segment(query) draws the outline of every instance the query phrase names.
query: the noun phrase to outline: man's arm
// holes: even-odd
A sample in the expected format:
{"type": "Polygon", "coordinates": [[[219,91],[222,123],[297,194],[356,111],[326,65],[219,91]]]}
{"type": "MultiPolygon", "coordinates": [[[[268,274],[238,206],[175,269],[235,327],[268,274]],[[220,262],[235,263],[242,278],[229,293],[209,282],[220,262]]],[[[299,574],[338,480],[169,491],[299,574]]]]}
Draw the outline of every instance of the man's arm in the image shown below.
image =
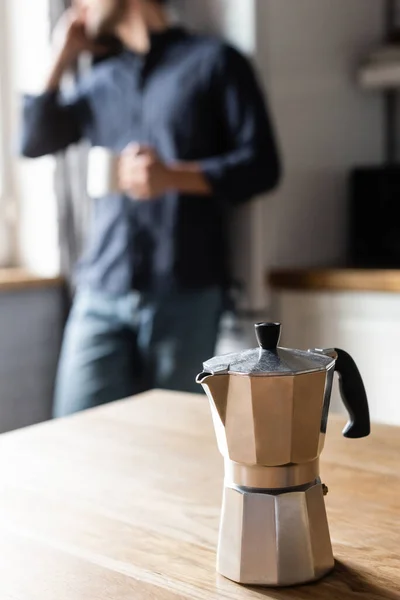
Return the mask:
{"type": "Polygon", "coordinates": [[[279,183],[281,168],[274,134],[265,99],[252,68],[247,60],[233,48],[225,47],[215,70],[213,85],[210,92],[213,96],[216,115],[224,125],[229,148],[225,154],[196,162],[184,162],[168,165],[170,187],[184,193],[201,194],[207,195],[214,194],[234,203],[240,202],[262,193],[270,191],[279,183]]]}
{"type": "Polygon", "coordinates": [[[85,34],[83,22],[74,13],[70,12],[64,16],[62,25],[64,30],[60,45],[42,93],[37,96],[26,95],[24,99],[21,150],[23,156],[33,158],[57,152],[80,140],[82,136],[81,117],[83,107],[81,99],[69,104],[62,103],[59,96],[60,83],[64,74],[76,61],[80,53],[88,50],[92,50],[91,45],[85,34]]]}
{"type": "Polygon", "coordinates": [[[281,166],[275,136],[266,101],[253,69],[247,59],[233,48],[226,46],[221,53],[219,63],[214,74],[213,89],[215,106],[221,122],[225,124],[225,134],[229,149],[224,155],[213,157],[200,161],[201,170],[216,195],[221,197],[234,204],[242,202],[262,193],[270,191],[278,185],[281,175],[281,166]]]}
{"type": "Polygon", "coordinates": [[[200,164],[195,162],[181,162],[169,166],[169,188],[180,192],[186,194],[204,195],[208,196],[212,194],[212,188],[210,184],[207,180],[203,172],[200,164]]]}
{"type": "Polygon", "coordinates": [[[172,171],[170,177],[176,188],[182,192],[195,193],[214,194],[232,203],[239,203],[271,190],[278,184],[281,174],[281,167],[273,128],[268,112],[266,100],[251,66],[247,60],[233,48],[225,46],[215,68],[214,77],[210,93],[213,97],[216,115],[224,126],[228,149],[225,154],[205,159],[195,163],[179,163],[170,167],[172,171]]]}

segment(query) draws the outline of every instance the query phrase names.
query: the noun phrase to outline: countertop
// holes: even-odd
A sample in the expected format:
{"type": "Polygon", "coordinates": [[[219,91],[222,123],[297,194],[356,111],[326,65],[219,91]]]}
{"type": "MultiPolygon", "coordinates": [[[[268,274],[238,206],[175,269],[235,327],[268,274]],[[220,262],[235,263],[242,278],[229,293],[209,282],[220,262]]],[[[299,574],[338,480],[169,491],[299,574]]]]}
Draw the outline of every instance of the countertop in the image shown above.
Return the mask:
{"type": "Polygon", "coordinates": [[[400,429],[374,425],[371,437],[363,440],[346,440],[340,434],[344,419],[332,418],[329,424],[326,445],[322,458],[322,478],[330,489],[326,499],[331,532],[337,564],[335,572],[319,583],[291,589],[247,589],[215,575],[215,558],[222,486],[222,460],[217,451],[207,397],[165,392],[153,392],[128,401],[120,402],[62,420],[0,436],[0,600],[162,600],[273,599],[392,600],[400,598],[400,469],[400,429]]]}
{"type": "Polygon", "coordinates": [[[400,270],[328,268],[312,268],[310,269],[284,269],[272,271],[267,277],[269,285],[274,289],[278,290],[329,291],[348,291],[383,292],[400,293],[400,270]]]}
{"type": "Polygon", "coordinates": [[[16,291],[35,288],[48,288],[59,287],[63,284],[63,280],[60,276],[52,277],[45,277],[32,273],[25,269],[21,268],[0,268],[0,292],[16,291]]]}

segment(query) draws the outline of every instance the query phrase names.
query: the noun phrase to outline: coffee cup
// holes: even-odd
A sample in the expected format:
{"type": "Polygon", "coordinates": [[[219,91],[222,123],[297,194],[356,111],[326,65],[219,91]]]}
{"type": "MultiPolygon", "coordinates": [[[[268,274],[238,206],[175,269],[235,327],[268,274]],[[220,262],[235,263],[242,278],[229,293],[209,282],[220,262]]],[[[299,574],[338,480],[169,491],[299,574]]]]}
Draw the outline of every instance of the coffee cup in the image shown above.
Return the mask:
{"type": "Polygon", "coordinates": [[[87,191],[88,196],[92,198],[98,198],[119,192],[118,177],[119,156],[108,149],[103,147],[92,147],[89,153],[88,162],[87,191]]]}

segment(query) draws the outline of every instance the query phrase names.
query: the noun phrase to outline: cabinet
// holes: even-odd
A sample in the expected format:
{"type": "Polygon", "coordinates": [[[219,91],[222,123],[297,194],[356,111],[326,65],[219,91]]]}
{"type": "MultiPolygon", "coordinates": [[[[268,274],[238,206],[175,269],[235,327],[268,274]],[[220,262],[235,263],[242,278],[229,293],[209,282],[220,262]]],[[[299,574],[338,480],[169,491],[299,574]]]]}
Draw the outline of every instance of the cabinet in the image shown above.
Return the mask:
{"type": "MultiPolygon", "coordinates": [[[[399,388],[400,366],[400,270],[397,276],[399,287],[398,291],[391,291],[336,289],[307,289],[306,285],[302,288],[293,286],[274,284],[272,318],[281,320],[283,324],[283,333],[281,345],[306,349],[315,347],[324,348],[341,347],[350,353],[357,363],[363,377],[368,395],[372,420],[385,423],[400,425],[400,392],[399,388]]],[[[332,411],[344,412],[336,384],[332,401],[332,411]]]]}
{"type": "Polygon", "coordinates": [[[63,319],[61,285],[29,286],[17,286],[14,281],[11,287],[3,285],[0,276],[0,433],[50,419],[51,413],[54,381],[61,341],[63,319]]]}

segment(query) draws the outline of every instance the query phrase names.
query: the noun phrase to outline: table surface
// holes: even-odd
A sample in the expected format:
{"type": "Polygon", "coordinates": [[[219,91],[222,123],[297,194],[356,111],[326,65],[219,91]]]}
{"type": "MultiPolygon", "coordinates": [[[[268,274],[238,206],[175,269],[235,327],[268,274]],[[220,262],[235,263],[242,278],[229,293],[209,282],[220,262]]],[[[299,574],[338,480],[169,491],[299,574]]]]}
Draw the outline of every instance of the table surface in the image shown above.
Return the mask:
{"type": "Polygon", "coordinates": [[[286,599],[391,600],[400,598],[400,429],[376,425],[370,438],[363,440],[346,440],[340,435],[343,419],[331,418],[322,463],[322,477],[330,489],[326,499],[332,539],[337,565],[335,572],[317,584],[285,589],[244,588],[224,579],[215,573],[215,557],[221,497],[223,465],[217,450],[206,397],[154,391],[132,400],[117,403],[69,418],[0,436],[0,600],[91,600],[254,599],[259,598],[286,599]]]}

